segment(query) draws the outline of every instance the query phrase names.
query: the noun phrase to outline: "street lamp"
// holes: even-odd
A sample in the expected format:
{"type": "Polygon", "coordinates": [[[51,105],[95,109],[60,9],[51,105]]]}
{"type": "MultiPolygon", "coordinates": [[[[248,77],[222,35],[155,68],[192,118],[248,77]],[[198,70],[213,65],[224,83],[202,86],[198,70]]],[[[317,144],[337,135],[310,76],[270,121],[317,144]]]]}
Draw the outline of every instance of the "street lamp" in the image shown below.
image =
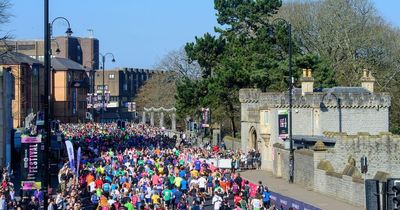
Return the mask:
{"type": "MultiPolygon", "coordinates": [[[[61,51],[60,50],[59,44],[56,39],[52,40],[53,32],[53,26],[56,20],[63,20],[66,22],[67,22],[68,27],[65,33],[67,34],[67,37],[70,37],[72,34],[73,33],[71,29],[70,22],[64,17],[59,16],[59,17],[54,18],[49,26],[49,41],[48,46],[49,44],[49,49],[48,51],[50,55],[49,58],[49,65],[51,65],[51,55],[52,57],[51,41],[53,41],[56,43],[57,47],[56,51],[55,51],[58,55],[61,51]]],[[[54,108],[53,103],[55,103],[51,100],[55,100],[50,95],[50,100],[49,105],[50,116],[49,119],[53,120],[54,116],[54,108]]],[[[54,68],[53,70],[49,68],[48,70],[52,76],[51,80],[52,82],[52,87],[50,88],[53,88],[55,83],[53,74],[54,68]]],[[[55,93],[53,91],[49,93],[51,95],[55,93]]]]}
{"type": "Polygon", "coordinates": [[[113,54],[112,53],[108,53],[104,54],[104,55],[100,53],[100,55],[102,59],[102,74],[103,72],[102,79],[102,105],[101,114],[101,118],[100,122],[102,122],[104,121],[104,117],[105,101],[105,61],[107,56],[111,56],[112,58],[112,62],[115,62],[115,59],[113,54]]]}
{"type": "Polygon", "coordinates": [[[50,38],[52,35],[52,31],[53,25],[55,21],[61,19],[67,22],[68,26],[67,31],[64,33],[66,33],[68,37],[72,35],[73,32],[72,32],[69,21],[64,17],[63,17],[59,16],[61,17],[57,17],[51,22],[50,29],[50,38]]]}
{"type": "Polygon", "coordinates": [[[51,113],[51,106],[50,83],[50,78],[51,70],[50,72],[51,60],[51,50],[50,46],[52,30],[51,29],[53,24],[55,20],[59,19],[63,19],[68,22],[67,36],[70,36],[72,33],[69,22],[66,18],[62,17],[58,17],[54,19],[50,24],[49,19],[49,0],[44,0],[44,65],[45,69],[44,80],[45,81],[44,88],[44,102],[43,100],[45,134],[44,143],[43,163],[42,167],[44,171],[43,174],[43,186],[42,186],[44,198],[44,209],[48,209],[48,186],[50,182],[49,171],[49,161],[48,155],[50,146],[51,136],[51,128],[50,123],[51,113]]]}
{"type": "Polygon", "coordinates": [[[294,179],[294,151],[293,147],[292,130],[292,93],[293,87],[292,66],[292,34],[291,36],[292,30],[291,25],[289,22],[282,18],[277,18],[273,20],[273,24],[275,22],[283,22],[287,30],[289,41],[288,45],[289,63],[289,78],[288,80],[289,86],[289,134],[290,147],[289,166],[289,183],[293,183],[294,179]]]}

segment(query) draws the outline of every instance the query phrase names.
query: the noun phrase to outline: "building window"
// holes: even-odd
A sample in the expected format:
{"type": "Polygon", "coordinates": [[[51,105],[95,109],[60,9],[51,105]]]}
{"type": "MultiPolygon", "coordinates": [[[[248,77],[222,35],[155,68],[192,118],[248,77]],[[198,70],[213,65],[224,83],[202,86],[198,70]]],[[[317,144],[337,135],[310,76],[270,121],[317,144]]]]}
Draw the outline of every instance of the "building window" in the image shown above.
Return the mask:
{"type": "Polygon", "coordinates": [[[25,45],[18,45],[17,49],[20,50],[35,50],[35,45],[33,44],[27,44],[25,45]]]}
{"type": "Polygon", "coordinates": [[[261,114],[261,124],[264,125],[268,125],[269,123],[269,119],[270,121],[269,116],[269,111],[262,111],[261,114]]]}
{"type": "Polygon", "coordinates": [[[78,62],[79,61],[81,60],[81,56],[78,55],[77,58],[78,62]]]}
{"type": "Polygon", "coordinates": [[[115,78],[115,74],[109,74],[109,79],[114,79],[115,78]]]}
{"type": "MultiPolygon", "coordinates": [[[[97,88],[97,90],[103,90],[103,85],[98,85],[97,88]]],[[[104,85],[106,91],[107,89],[108,91],[108,85],[104,85]]]]}
{"type": "Polygon", "coordinates": [[[37,58],[36,59],[40,61],[44,61],[44,56],[37,56],[37,58]]]}

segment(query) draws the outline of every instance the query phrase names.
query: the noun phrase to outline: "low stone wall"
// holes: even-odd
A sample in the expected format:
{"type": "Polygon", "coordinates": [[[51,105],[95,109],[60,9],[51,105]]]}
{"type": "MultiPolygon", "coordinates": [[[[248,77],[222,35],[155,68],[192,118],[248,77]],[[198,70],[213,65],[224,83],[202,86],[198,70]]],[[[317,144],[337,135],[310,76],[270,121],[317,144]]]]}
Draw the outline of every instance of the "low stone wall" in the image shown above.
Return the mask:
{"type": "Polygon", "coordinates": [[[274,176],[283,178],[284,179],[288,180],[289,178],[289,151],[284,149],[284,147],[280,144],[275,144],[273,150],[273,168],[272,173],[273,171],[274,176]]]}
{"type": "MultiPolygon", "coordinates": [[[[357,206],[363,206],[365,201],[364,198],[364,183],[362,179],[337,173],[332,166],[329,161],[320,162],[326,154],[307,149],[302,149],[300,150],[296,150],[294,154],[295,161],[294,170],[294,182],[310,190],[331,196],[357,206]]],[[[289,151],[279,144],[275,144],[273,151],[274,156],[273,167],[273,174],[278,177],[288,180],[289,178],[289,151]]]]}
{"type": "Polygon", "coordinates": [[[240,139],[234,138],[229,136],[225,136],[223,139],[224,142],[227,148],[228,149],[232,149],[234,150],[241,149],[241,144],[240,139]]]}
{"type": "Polygon", "coordinates": [[[300,184],[308,189],[312,189],[314,186],[314,155],[313,151],[306,149],[302,149],[300,150],[296,150],[294,153],[294,158],[295,162],[294,169],[294,182],[300,184]]]}
{"type": "Polygon", "coordinates": [[[348,176],[333,172],[328,172],[319,169],[315,169],[314,174],[314,191],[320,192],[324,194],[329,195],[349,203],[359,206],[363,206],[365,202],[364,185],[364,181],[361,179],[348,176]]]}

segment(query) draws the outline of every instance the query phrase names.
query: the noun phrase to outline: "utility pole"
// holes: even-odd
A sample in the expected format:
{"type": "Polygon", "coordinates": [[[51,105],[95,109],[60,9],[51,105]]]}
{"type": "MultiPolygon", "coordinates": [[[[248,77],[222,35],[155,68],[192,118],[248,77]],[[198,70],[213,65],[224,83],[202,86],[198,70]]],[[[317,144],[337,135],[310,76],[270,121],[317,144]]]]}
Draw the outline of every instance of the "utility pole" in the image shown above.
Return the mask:
{"type": "Polygon", "coordinates": [[[49,147],[51,138],[50,117],[50,99],[51,101],[50,92],[50,67],[51,63],[50,59],[50,34],[49,11],[49,0],[44,0],[44,46],[45,44],[44,51],[44,64],[45,68],[44,81],[44,102],[43,106],[44,110],[44,127],[45,132],[44,139],[43,167],[43,176],[42,187],[44,198],[44,209],[48,209],[48,200],[49,166],[48,161],[49,147]]]}

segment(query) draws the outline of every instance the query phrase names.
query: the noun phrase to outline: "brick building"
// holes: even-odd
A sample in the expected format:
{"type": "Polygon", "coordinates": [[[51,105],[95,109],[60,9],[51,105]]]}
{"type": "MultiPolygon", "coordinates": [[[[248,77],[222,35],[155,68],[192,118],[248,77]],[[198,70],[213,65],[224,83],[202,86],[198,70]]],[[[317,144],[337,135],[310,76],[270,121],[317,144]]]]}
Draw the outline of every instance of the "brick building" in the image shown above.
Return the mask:
{"type": "Polygon", "coordinates": [[[53,82],[52,87],[53,99],[54,107],[53,112],[54,119],[59,120],[62,122],[76,123],[77,122],[85,122],[86,106],[86,96],[88,92],[89,88],[89,79],[82,65],[69,59],[59,57],[55,57],[51,59],[51,63],[53,70],[53,82]]]}
{"type": "MultiPolygon", "coordinates": [[[[117,119],[121,119],[132,120],[136,117],[134,112],[128,112],[127,102],[134,102],[134,98],[138,92],[139,88],[143,86],[146,80],[150,79],[152,75],[158,71],[145,69],[129,68],[117,68],[119,69],[107,70],[104,71],[104,87],[106,92],[109,91],[110,95],[110,102],[107,107],[107,111],[103,114],[106,121],[112,121],[117,119]]],[[[103,86],[103,74],[102,70],[95,71],[95,92],[98,94],[102,94],[103,86]]],[[[99,116],[100,112],[98,112],[96,119],[99,119],[100,115],[99,116]]]]}
{"type": "Polygon", "coordinates": [[[25,118],[31,113],[36,113],[41,109],[40,100],[40,96],[44,94],[44,80],[41,78],[44,78],[44,68],[41,62],[26,55],[20,53],[12,52],[7,52],[0,56],[0,67],[9,69],[14,77],[14,99],[12,102],[12,106],[13,128],[16,128],[25,126],[25,118]]]}
{"type": "MultiPolygon", "coordinates": [[[[70,59],[80,64],[89,70],[92,69],[99,69],[99,40],[95,38],[80,37],[68,36],[60,36],[54,38],[51,42],[52,55],[55,56],[70,59]],[[57,49],[60,51],[57,53],[57,49]]],[[[18,52],[29,56],[40,61],[44,60],[44,40],[11,40],[4,43],[0,43],[0,47],[6,47],[10,51],[18,52]]]]}

